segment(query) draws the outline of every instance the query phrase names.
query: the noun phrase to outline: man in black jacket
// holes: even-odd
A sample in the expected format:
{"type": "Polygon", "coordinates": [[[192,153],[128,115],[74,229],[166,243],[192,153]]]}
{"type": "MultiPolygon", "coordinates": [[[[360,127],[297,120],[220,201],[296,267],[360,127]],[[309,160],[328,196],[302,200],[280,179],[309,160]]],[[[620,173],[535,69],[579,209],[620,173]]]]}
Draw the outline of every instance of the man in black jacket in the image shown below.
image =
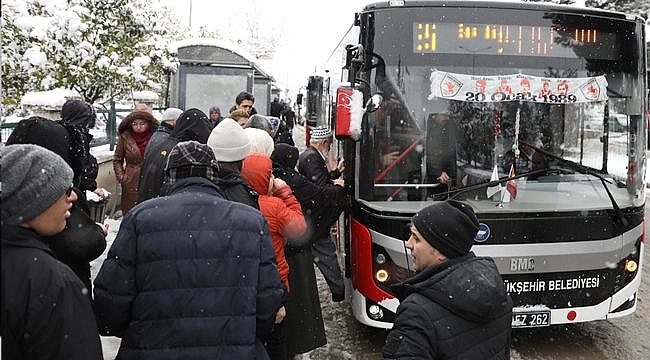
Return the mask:
{"type": "Polygon", "coordinates": [[[208,139],[207,143],[213,151],[218,164],[218,183],[226,199],[242,203],[250,206],[259,209],[258,198],[258,193],[248,185],[241,175],[242,163],[244,158],[250,154],[252,146],[249,139],[243,128],[231,118],[226,118],[219,123],[212,131],[208,139]]]}
{"type": "MultiPolygon", "coordinates": [[[[138,203],[158,196],[165,195],[164,170],[171,149],[179,142],[192,140],[205,144],[212,130],[208,117],[200,109],[192,108],[181,113],[178,117],[173,128],[169,135],[156,142],[151,141],[147,146],[141,169],[138,190],[138,203]]],[[[152,139],[158,133],[153,133],[152,139]]]]}
{"type": "MultiPolygon", "coordinates": [[[[338,164],[336,168],[329,172],[327,165],[329,158],[329,154],[333,139],[332,131],[328,127],[322,126],[310,128],[310,146],[300,154],[298,162],[298,172],[317,185],[321,186],[339,184],[343,187],[343,180],[341,176],[344,167],[342,159],[338,164]]],[[[332,294],[332,301],[339,302],[345,299],[345,287],[342,272],[339,265],[336,251],[336,247],[330,235],[329,229],[337,219],[333,219],[331,223],[324,225],[328,231],[320,236],[312,239],[312,252],[314,263],[320,270],[328,285],[332,294]]]]}
{"type": "Polygon", "coordinates": [[[64,230],[72,205],[77,199],[77,195],[72,191],[73,171],[60,156],[40,146],[28,144],[5,145],[0,151],[2,174],[1,211],[2,215],[1,278],[1,314],[2,359],[60,359],[99,360],[103,358],[101,344],[90,300],[83,284],[70,268],[54,258],[43,237],[57,234],[64,230]]]}
{"type": "Polygon", "coordinates": [[[503,281],[493,260],[485,257],[476,257],[470,249],[479,227],[477,218],[469,205],[455,200],[449,200],[442,202],[437,202],[422,209],[412,218],[411,235],[406,244],[411,253],[413,265],[418,274],[393,288],[401,302],[398,308],[393,328],[387,337],[383,352],[383,359],[510,359],[512,302],[503,285],[503,281]]]}

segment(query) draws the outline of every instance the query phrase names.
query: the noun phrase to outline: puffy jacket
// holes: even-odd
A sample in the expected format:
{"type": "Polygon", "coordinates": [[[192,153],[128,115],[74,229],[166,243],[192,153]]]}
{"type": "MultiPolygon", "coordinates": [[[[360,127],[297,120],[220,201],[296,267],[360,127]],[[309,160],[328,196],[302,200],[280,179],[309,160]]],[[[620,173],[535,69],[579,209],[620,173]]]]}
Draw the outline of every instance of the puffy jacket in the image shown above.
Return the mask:
{"type": "Polygon", "coordinates": [[[99,360],[103,359],[101,343],[90,301],[85,293],[83,284],[67,266],[54,258],[51,251],[34,230],[16,226],[2,225],[2,268],[1,275],[2,291],[1,295],[2,319],[2,359],[21,360],[25,359],[88,360],[99,360]]]}
{"type": "Polygon", "coordinates": [[[242,176],[255,191],[260,194],[258,200],[261,210],[269,224],[280,275],[287,289],[289,289],[289,266],[286,260],[284,248],[289,238],[296,238],[302,236],[307,228],[300,204],[293,194],[291,188],[287,185],[275,190],[272,195],[268,195],[272,169],[272,162],[268,156],[258,153],[253,153],[243,160],[242,176]]]}
{"type": "Polygon", "coordinates": [[[384,359],[465,359],[500,360],[510,358],[512,302],[504,287],[502,279],[493,260],[485,257],[476,257],[472,252],[462,257],[452,259],[440,265],[427,268],[410,279],[394,287],[396,293],[401,302],[398,308],[393,328],[387,337],[383,352],[384,359]]]}
{"type": "Polygon", "coordinates": [[[284,290],[278,273],[267,223],[262,214],[251,207],[223,199],[217,186],[205,178],[192,177],[179,180],[170,187],[168,196],[148,200],[136,206],[124,218],[117,236],[95,280],[95,306],[101,334],[123,337],[118,354],[119,359],[241,359],[268,358],[262,344],[270,332],[284,294],[284,290]]]}

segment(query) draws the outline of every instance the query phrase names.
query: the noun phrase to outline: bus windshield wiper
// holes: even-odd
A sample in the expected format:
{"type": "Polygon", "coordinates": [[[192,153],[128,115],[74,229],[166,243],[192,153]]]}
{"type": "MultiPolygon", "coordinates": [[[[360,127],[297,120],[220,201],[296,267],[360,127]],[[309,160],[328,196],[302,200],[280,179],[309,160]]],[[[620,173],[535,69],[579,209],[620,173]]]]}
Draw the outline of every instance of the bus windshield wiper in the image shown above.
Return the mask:
{"type": "Polygon", "coordinates": [[[603,186],[609,198],[613,208],[620,222],[625,226],[628,224],[627,219],[623,215],[621,210],[608,187],[606,183],[612,184],[612,181],[605,178],[602,174],[591,168],[570,160],[565,159],[561,157],[541,149],[525,142],[521,142],[520,144],[533,149],[548,157],[556,160],[570,168],[581,173],[593,176],[599,179],[603,186]]]}
{"type": "MultiPolygon", "coordinates": [[[[594,169],[588,167],[570,160],[565,159],[526,143],[519,143],[538,151],[544,155],[557,160],[567,167],[580,173],[590,175],[599,179],[605,190],[612,205],[612,207],[619,221],[622,225],[627,226],[628,222],[613,196],[606,183],[612,184],[612,182],[594,169]]],[[[443,195],[452,195],[449,197],[454,198],[463,193],[478,189],[492,187],[505,183],[511,180],[552,171],[555,167],[545,167],[545,168],[529,171],[510,177],[505,177],[495,180],[485,182],[437,194],[437,196],[443,195]]]]}

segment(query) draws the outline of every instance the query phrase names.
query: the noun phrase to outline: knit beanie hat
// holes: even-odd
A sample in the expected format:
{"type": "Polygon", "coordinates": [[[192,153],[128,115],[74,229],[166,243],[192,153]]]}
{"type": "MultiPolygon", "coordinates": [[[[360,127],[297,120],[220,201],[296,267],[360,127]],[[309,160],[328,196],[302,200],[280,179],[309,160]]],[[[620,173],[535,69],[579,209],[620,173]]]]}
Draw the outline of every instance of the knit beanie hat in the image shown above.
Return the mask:
{"type": "Polygon", "coordinates": [[[327,139],[331,137],[332,137],[332,130],[325,126],[316,126],[318,127],[311,128],[310,131],[310,137],[313,139],[327,139]]]}
{"type": "Polygon", "coordinates": [[[413,217],[412,222],[415,227],[429,244],[449,258],[454,258],[462,256],[469,252],[479,228],[479,223],[472,208],[467,204],[454,200],[449,200],[441,202],[437,202],[422,209],[413,217]]]}
{"type": "Polygon", "coordinates": [[[56,203],[72,184],[73,178],[73,171],[60,156],[40,146],[29,144],[17,144],[2,147],[0,165],[1,171],[1,217],[3,225],[17,225],[35,218],[56,203]]]}
{"type": "Polygon", "coordinates": [[[196,141],[184,141],[176,144],[170,151],[165,169],[168,185],[172,185],[180,179],[191,177],[202,177],[212,181],[216,182],[218,178],[218,167],[212,150],[208,145],[200,143],[196,141]]]}
{"type": "Polygon", "coordinates": [[[270,156],[273,151],[275,143],[269,133],[261,129],[255,128],[245,128],[244,130],[249,139],[251,146],[251,152],[258,152],[270,156]]]}
{"type": "Polygon", "coordinates": [[[177,120],[179,117],[183,112],[181,109],[175,108],[167,108],[163,113],[160,121],[164,121],[177,120]]]}
{"type": "Polygon", "coordinates": [[[241,161],[250,153],[251,149],[250,141],[244,130],[237,122],[230,118],[225,118],[213,129],[206,143],[212,148],[216,160],[222,162],[230,162],[241,161]]]}

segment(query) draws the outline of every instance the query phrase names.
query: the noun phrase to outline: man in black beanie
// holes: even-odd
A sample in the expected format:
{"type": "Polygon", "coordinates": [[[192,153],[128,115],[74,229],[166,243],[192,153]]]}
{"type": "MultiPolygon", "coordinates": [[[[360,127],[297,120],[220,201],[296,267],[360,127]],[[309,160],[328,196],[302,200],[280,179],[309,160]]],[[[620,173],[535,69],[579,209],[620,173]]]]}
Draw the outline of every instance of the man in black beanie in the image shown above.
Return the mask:
{"type": "Polygon", "coordinates": [[[503,281],[493,260],[485,257],[477,257],[470,250],[479,227],[479,223],[471,207],[463,202],[448,200],[443,202],[437,202],[422,209],[412,218],[411,235],[405,245],[411,251],[412,262],[418,274],[393,288],[400,301],[393,327],[387,338],[383,350],[383,359],[449,359],[453,358],[474,359],[510,359],[512,302],[503,285],[503,281]]]}

